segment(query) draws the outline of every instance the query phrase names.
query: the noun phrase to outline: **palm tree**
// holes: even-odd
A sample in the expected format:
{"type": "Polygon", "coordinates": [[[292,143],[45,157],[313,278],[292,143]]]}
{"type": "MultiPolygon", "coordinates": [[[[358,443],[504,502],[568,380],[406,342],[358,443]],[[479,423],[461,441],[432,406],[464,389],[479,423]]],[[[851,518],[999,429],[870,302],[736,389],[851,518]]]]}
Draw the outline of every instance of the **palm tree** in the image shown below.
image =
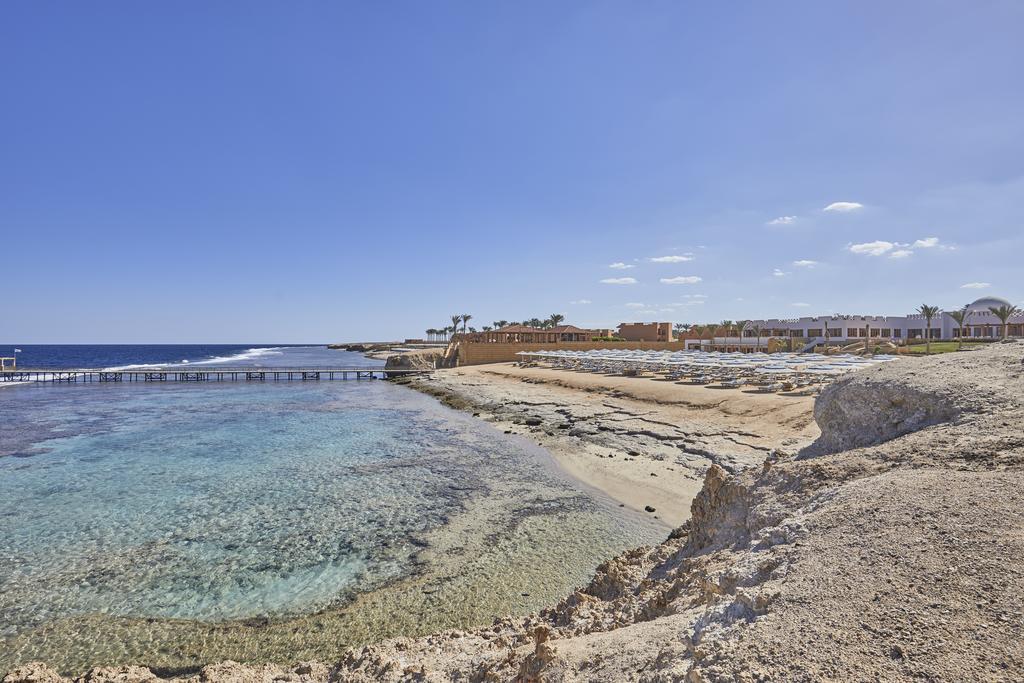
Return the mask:
{"type": "Polygon", "coordinates": [[[505,327],[509,325],[509,322],[506,320],[499,320],[492,323],[495,329],[500,329],[505,327]]]}
{"type": "Polygon", "coordinates": [[[760,352],[760,339],[762,331],[760,325],[756,324],[751,327],[756,336],[756,343],[755,352],[760,352]]]}
{"type": "Polygon", "coordinates": [[[486,332],[492,331],[493,330],[493,326],[485,325],[486,326],[482,326],[482,330],[486,332]]]}
{"type": "Polygon", "coordinates": [[[561,314],[551,314],[548,319],[548,321],[552,327],[556,327],[560,325],[564,320],[565,316],[561,314]]]}
{"type": "Polygon", "coordinates": [[[468,314],[461,314],[460,318],[462,322],[463,330],[463,334],[466,334],[468,321],[472,319],[472,315],[468,314]]]}
{"type": "Polygon", "coordinates": [[[1001,321],[1003,328],[1003,334],[1002,338],[1005,340],[1008,336],[1008,319],[1021,313],[1021,309],[1012,305],[1002,305],[998,307],[990,307],[989,311],[1001,321]]]}
{"type": "Polygon", "coordinates": [[[969,317],[972,312],[966,304],[961,310],[946,312],[946,314],[958,324],[958,351],[962,349],[963,339],[966,325],[969,317]]]}
{"type": "Polygon", "coordinates": [[[720,326],[716,329],[715,334],[722,334],[725,340],[726,347],[727,347],[733,324],[733,320],[724,320],[720,322],[720,326]]]}
{"type": "Polygon", "coordinates": [[[939,308],[935,306],[930,306],[922,303],[917,312],[921,315],[925,317],[926,321],[925,338],[926,336],[926,354],[930,354],[931,324],[932,319],[939,313],[939,308]]]}
{"type": "Polygon", "coordinates": [[[452,324],[452,334],[451,338],[453,339],[458,330],[459,325],[462,321],[461,315],[451,315],[450,317],[452,324]]]}
{"type": "Polygon", "coordinates": [[[739,343],[738,348],[742,351],[742,341],[743,333],[750,321],[748,320],[738,320],[735,324],[735,328],[737,332],[738,340],[739,343]]]}

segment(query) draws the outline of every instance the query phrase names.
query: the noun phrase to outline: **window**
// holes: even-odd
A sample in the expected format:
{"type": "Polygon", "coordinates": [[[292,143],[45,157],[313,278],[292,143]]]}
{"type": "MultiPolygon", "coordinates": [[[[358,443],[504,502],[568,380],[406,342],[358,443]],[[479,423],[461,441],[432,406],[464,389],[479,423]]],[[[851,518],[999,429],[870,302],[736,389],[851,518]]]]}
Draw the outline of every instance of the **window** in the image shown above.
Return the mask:
{"type": "Polygon", "coordinates": [[[843,330],[839,328],[833,328],[828,330],[828,337],[838,338],[843,336],[843,330]]]}
{"type": "Polygon", "coordinates": [[[885,338],[889,338],[893,336],[891,328],[882,328],[880,334],[881,337],[885,338]]]}
{"type": "Polygon", "coordinates": [[[807,337],[818,337],[822,336],[822,328],[811,328],[807,330],[807,337]]]}

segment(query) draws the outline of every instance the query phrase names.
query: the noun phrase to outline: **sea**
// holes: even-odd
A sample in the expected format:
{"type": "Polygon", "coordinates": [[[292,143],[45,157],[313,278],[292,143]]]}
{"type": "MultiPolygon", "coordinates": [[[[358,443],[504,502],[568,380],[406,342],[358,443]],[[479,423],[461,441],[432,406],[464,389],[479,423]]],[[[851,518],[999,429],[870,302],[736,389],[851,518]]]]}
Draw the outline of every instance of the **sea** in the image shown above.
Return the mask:
{"type": "MultiPolygon", "coordinates": [[[[25,384],[0,388],[0,673],[22,663],[43,659],[66,673],[79,673],[94,665],[143,664],[169,674],[192,672],[205,663],[227,659],[252,662],[336,658],[344,649],[389,637],[484,625],[501,615],[527,615],[586,583],[599,563],[629,547],[661,541],[666,530],[648,517],[627,511],[561,472],[548,453],[524,436],[511,435],[409,388],[385,381],[272,382],[25,384]]],[[[321,345],[188,345],[18,346],[18,368],[56,369],[224,365],[254,367],[379,366],[381,362],[321,345]]],[[[0,346],[0,355],[13,355],[14,347],[0,346]]]]}

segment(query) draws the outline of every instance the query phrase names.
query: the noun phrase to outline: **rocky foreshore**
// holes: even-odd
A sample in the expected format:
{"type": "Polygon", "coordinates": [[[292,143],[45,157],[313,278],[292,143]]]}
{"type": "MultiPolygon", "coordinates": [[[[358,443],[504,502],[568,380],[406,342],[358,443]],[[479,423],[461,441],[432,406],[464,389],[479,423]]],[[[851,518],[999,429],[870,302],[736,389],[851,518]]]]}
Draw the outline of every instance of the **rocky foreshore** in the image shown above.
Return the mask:
{"type": "MultiPolygon", "coordinates": [[[[841,380],[819,397],[814,412],[822,435],[803,448],[759,450],[753,440],[705,459],[703,486],[691,505],[691,516],[658,545],[629,551],[600,565],[592,581],[547,610],[523,619],[499,619],[486,628],[389,641],[351,651],[329,666],[305,664],[289,670],[227,663],[206,667],[190,681],[641,681],[645,682],[878,680],[1017,681],[1024,678],[1024,386],[1024,345],[1008,343],[970,354],[949,354],[874,367],[841,380]],[[758,465],[744,468],[740,459],[758,459],[758,465]]],[[[610,451],[618,430],[641,431],[615,423],[645,417],[615,412],[585,420],[542,406],[520,405],[521,429],[548,426],[547,418],[560,415],[551,432],[581,429],[577,439],[610,451]]],[[[95,669],[78,680],[129,683],[156,678],[147,668],[95,669]]],[[[36,663],[9,672],[3,683],[54,682],[63,679],[36,663]]],[[[686,457],[687,449],[651,434],[649,454],[628,457],[686,457]]],[[[685,429],[681,442],[698,440],[685,429]]],[[[701,436],[705,447],[720,435],[701,436]]]]}
{"type": "Polygon", "coordinates": [[[759,464],[768,455],[778,451],[795,452],[818,435],[812,419],[813,398],[749,394],[735,390],[723,391],[634,378],[612,377],[537,368],[518,368],[505,364],[453,369],[428,375],[411,376],[398,381],[489,422],[509,434],[519,435],[545,447],[570,474],[612,496],[617,502],[646,511],[674,526],[689,516],[690,505],[709,467],[715,464],[730,472],[759,464]]]}

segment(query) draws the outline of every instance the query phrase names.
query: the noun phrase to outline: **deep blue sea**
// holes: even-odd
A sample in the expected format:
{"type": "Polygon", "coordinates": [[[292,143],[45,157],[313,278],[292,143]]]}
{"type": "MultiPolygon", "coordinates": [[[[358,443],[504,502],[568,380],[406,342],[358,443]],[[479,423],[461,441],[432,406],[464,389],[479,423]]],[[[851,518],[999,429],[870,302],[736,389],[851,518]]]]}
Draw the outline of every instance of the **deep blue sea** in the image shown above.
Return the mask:
{"type": "Polygon", "coordinates": [[[328,349],[323,346],[258,344],[208,345],[8,345],[0,345],[0,356],[16,357],[19,369],[91,369],[178,364],[203,364],[268,366],[297,365],[334,365],[347,364],[351,366],[380,365],[380,361],[366,359],[363,355],[328,349]]]}
{"type": "MultiPolygon", "coordinates": [[[[43,659],[70,673],[97,664],[141,663],[175,669],[223,659],[290,662],[313,658],[330,661],[342,648],[386,637],[483,624],[502,614],[524,614],[553,602],[587,580],[598,563],[625,548],[661,540],[665,531],[643,516],[629,514],[565,476],[535,443],[443,406],[434,399],[389,381],[272,382],[28,384],[0,387],[0,673],[19,663],[43,659]]],[[[358,354],[319,347],[241,344],[206,346],[20,346],[19,367],[51,368],[191,364],[302,366],[379,364],[358,354]]]]}

